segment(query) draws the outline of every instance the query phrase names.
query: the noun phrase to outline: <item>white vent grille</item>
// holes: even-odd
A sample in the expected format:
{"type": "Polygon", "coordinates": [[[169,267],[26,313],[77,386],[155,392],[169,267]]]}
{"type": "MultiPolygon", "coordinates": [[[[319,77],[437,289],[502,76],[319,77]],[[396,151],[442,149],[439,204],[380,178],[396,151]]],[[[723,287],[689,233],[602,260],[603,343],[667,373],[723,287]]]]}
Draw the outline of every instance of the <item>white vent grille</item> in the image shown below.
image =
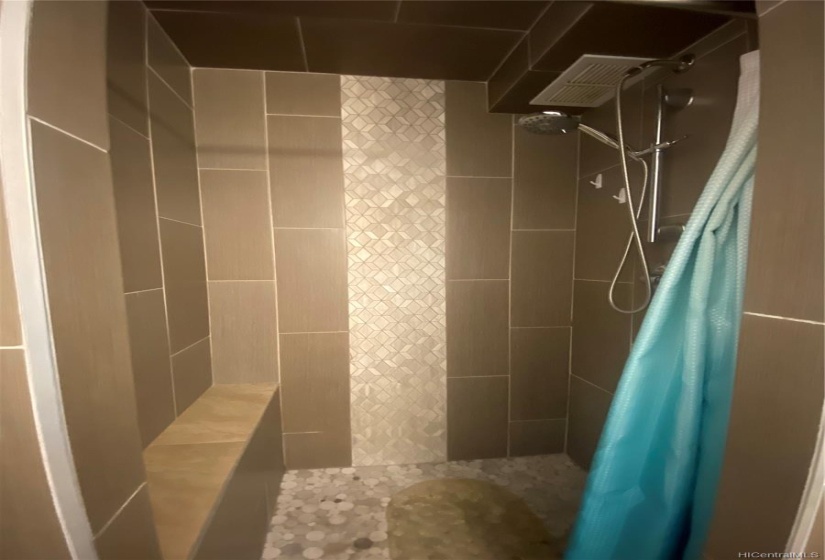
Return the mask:
{"type": "MultiPolygon", "coordinates": [[[[586,107],[598,107],[613,97],[616,85],[629,69],[650,60],[646,58],[607,56],[586,54],[581,57],[530,102],[535,105],[556,105],[586,107]]],[[[631,85],[646,75],[646,71],[627,80],[626,84],[631,85]]]]}

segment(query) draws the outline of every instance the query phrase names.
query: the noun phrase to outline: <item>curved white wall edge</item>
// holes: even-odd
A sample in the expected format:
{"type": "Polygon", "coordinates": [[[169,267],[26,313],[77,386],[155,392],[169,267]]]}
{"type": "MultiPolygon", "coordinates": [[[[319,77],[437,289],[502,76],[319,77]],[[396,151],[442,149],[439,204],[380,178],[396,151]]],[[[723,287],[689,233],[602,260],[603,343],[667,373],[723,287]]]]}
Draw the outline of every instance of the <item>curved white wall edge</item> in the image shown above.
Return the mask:
{"type": "Polygon", "coordinates": [[[29,125],[27,114],[27,55],[33,0],[6,0],[0,4],[0,155],[2,179],[12,260],[18,295],[27,369],[27,375],[40,448],[55,508],[72,557],[79,560],[94,560],[98,558],[77,477],[64,416],[51,327],[36,207],[29,125]]]}
{"type": "Polygon", "coordinates": [[[825,497],[825,407],[823,407],[819,428],[818,437],[808,477],[797,514],[786,548],[786,552],[794,552],[798,553],[805,552],[813,527],[819,507],[823,507],[823,497],[825,497]]]}

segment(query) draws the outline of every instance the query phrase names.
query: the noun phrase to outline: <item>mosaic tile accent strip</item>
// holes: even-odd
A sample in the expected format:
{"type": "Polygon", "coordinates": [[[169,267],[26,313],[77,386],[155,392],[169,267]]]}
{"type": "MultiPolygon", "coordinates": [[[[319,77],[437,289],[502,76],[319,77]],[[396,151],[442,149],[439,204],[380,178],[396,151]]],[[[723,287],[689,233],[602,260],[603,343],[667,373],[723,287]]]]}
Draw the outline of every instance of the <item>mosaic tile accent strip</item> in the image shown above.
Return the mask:
{"type": "Polygon", "coordinates": [[[445,202],[446,197],[445,174],[444,83],[440,81],[389,78],[342,76],[342,125],[348,253],[353,459],[354,465],[381,465],[443,461],[446,457],[445,202]]]}
{"type": "MultiPolygon", "coordinates": [[[[389,558],[387,508],[393,495],[406,488],[424,481],[452,478],[486,481],[500,486],[520,497],[541,520],[552,537],[562,539],[569,533],[576,515],[587,475],[564,454],[542,456],[410,465],[373,466],[290,471],[285,474],[262,556],[264,560],[281,559],[376,560],[389,558]]],[[[433,538],[421,534],[421,540],[433,538]]]]}

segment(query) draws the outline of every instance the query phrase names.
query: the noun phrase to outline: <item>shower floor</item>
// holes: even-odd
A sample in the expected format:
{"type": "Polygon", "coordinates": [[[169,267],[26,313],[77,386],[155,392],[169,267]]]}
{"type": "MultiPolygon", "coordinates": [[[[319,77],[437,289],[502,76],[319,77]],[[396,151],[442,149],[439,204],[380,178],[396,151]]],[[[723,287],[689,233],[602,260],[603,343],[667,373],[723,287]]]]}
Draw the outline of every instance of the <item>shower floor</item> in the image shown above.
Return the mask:
{"type": "Polygon", "coordinates": [[[459,478],[487,481],[501,486],[523,499],[544,524],[551,536],[559,538],[566,534],[573,522],[587,475],[564,454],[543,456],[407,465],[356,467],[290,471],[285,474],[263,553],[263,559],[285,558],[326,559],[336,560],[389,558],[386,508],[395,493],[419,482],[447,478],[459,478]]]}

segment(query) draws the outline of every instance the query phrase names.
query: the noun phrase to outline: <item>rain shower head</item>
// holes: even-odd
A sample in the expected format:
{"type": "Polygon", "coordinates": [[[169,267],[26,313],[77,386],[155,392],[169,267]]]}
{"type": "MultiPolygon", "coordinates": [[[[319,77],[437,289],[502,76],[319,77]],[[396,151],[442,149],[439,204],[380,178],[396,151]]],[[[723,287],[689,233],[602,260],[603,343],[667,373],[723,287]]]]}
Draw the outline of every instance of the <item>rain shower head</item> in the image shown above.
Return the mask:
{"type": "Polygon", "coordinates": [[[544,112],[526,115],[519,118],[518,124],[530,132],[540,134],[563,134],[577,130],[580,124],[578,119],[560,111],[544,111],[544,112]]]}

